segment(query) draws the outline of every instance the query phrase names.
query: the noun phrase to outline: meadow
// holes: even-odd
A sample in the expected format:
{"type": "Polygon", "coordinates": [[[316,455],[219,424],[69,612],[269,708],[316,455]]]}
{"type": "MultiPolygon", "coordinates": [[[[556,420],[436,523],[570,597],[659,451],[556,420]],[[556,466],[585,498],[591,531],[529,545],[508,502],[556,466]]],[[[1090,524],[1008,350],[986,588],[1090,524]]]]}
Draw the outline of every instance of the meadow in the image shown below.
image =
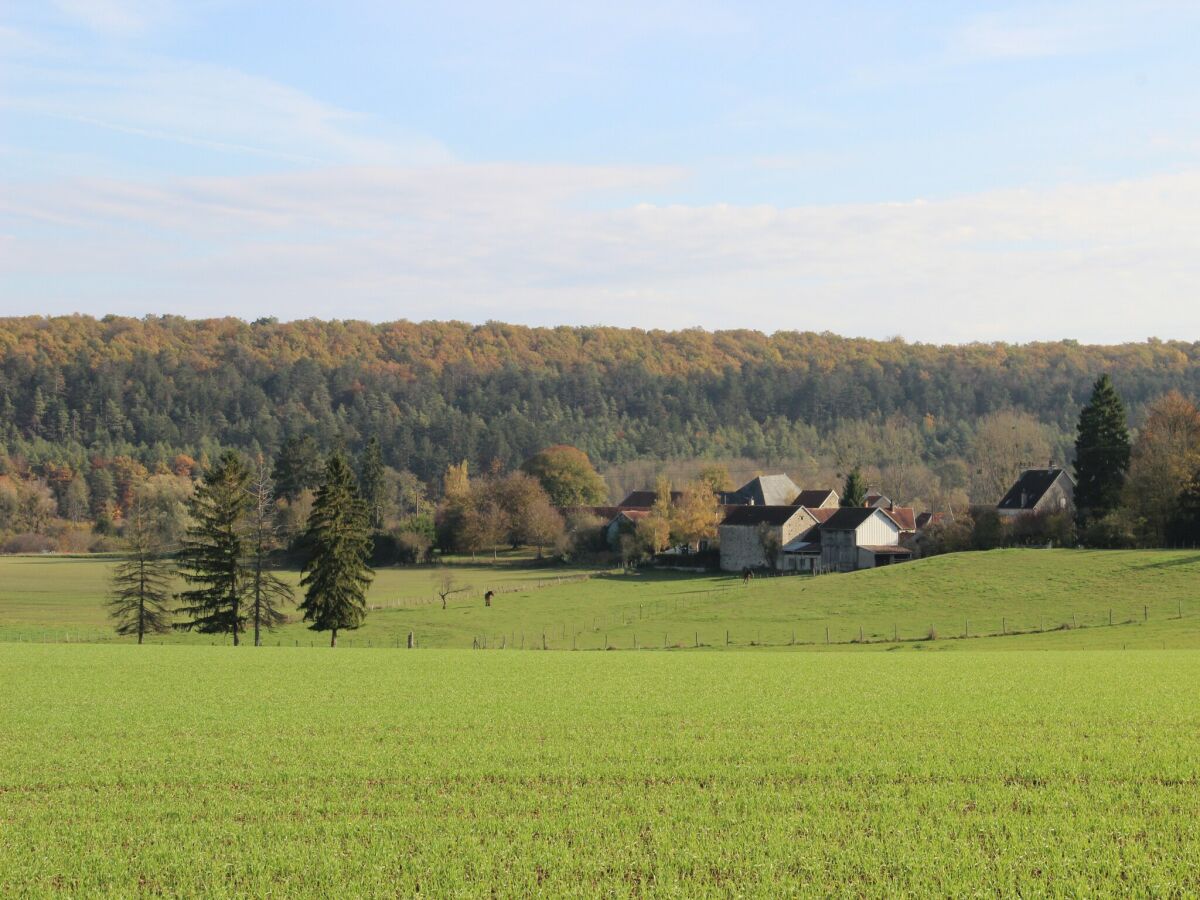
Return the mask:
{"type": "Polygon", "coordinates": [[[310,649],[8,644],[0,655],[0,894],[132,895],[141,894],[452,896],[780,896],[1197,894],[1200,890],[1200,823],[1194,813],[1200,770],[1200,653],[1186,651],[903,654],[330,652],[310,649]]]}
{"type": "MultiPolygon", "coordinates": [[[[744,587],[739,577],[661,572],[600,572],[560,567],[537,567],[518,557],[495,565],[458,560],[446,568],[467,591],[450,595],[445,611],[433,592],[442,568],[380,568],[368,599],[374,607],[362,629],[341,635],[347,647],[404,647],[410,631],[421,648],[553,649],[715,649],[759,647],[808,650],[845,649],[920,651],[934,649],[1200,648],[1200,553],[1189,551],[1002,550],[940,557],[872,571],[837,576],[761,578],[744,587]],[[485,608],[481,595],[489,588],[498,592],[492,608],[485,608]]],[[[115,641],[103,607],[111,559],[48,557],[0,557],[0,641],[115,641]]],[[[327,638],[294,621],[266,637],[267,644],[285,647],[320,646],[327,638]]],[[[156,643],[222,643],[212,636],[176,634],[151,638],[156,643]]]]}

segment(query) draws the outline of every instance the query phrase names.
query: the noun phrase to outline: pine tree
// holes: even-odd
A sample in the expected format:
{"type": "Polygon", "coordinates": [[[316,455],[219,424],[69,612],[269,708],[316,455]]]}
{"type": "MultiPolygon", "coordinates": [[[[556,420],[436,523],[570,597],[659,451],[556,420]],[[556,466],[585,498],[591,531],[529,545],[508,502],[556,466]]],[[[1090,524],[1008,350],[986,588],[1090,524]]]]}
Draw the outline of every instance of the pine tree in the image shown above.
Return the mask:
{"type": "Polygon", "coordinates": [[[278,494],[289,502],[294,502],[305,490],[316,487],[319,482],[321,471],[319,453],[315,442],[311,436],[300,438],[293,438],[285,441],[275,462],[273,476],[278,494]]]}
{"type": "Polygon", "coordinates": [[[859,468],[856,466],[846,477],[841,495],[840,506],[845,507],[860,507],[864,505],[866,497],[866,485],[859,468]]]}
{"type": "Polygon", "coordinates": [[[128,546],[127,556],[115,567],[111,583],[110,616],[116,621],[115,630],[121,636],[136,635],[138,644],[142,644],[145,635],[166,633],[171,630],[169,604],[171,593],[171,566],[158,542],[145,503],[139,500],[133,504],[126,521],[125,534],[128,546]]]}
{"type": "Polygon", "coordinates": [[[1082,409],[1077,430],[1075,469],[1076,477],[1075,502],[1078,521],[1081,527],[1088,522],[1100,519],[1118,507],[1131,453],[1125,408],[1108,375],[1104,374],[1095,383],[1089,403],[1082,409]]]}
{"type": "Polygon", "coordinates": [[[249,536],[250,548],[248,603],[249,607],[249,619],[253,630],[255,646],[261,646],[261,634],[264,629],[269,631],[288,620],[279,608],[281,604],[294,602],[292,588],[271,571],[269,565],[269,552],[278,545],[278,533],[274,487],[268,467],[260,454],[250,484],[249,536]]]}
{"type": "Polygon", "coordinates": [[[367,508],[369,521],[372,529],[378,531],[383,529],[385,516],[387,481],[380,443],[373,435],[367,442],[361,462],[360,483],[362,496],[367,508]]]}
{"type": "Polygon", "coordinates": [[[337,631],[357,629],[366,617],[366,593],[374,574],[368,563],[372,548],[366,505],[357,492],[353,474],[343,455],[336,451],[327,462],[324,481],[318,491],[307,525],[306,538],[309,554],[300,583],[307,591],[300,607],[311,630],[331,632],[331,647],[336,647],[337,631]]]}
{"type": "Polygon", "coordinates": [[[244,561],[246,547],[245,520],[251,505],[250,474],[240,456],[227,450],[205,474],[188,506],[193,522],[179,557],[181,573],[191,588],[180,593],[178,598],[184,603],[176,611],[190,618],[175,625],[177,629],[208,634],[230,634],[236,647],[247,620],[244,603],[250,582],[244,561]]]}

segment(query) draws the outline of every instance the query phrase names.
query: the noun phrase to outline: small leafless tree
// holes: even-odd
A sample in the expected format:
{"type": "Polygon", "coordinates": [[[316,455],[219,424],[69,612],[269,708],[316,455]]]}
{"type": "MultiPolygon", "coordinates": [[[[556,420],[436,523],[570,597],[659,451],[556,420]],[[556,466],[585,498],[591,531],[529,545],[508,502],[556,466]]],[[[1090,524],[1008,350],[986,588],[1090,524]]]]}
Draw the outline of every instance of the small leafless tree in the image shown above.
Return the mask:
{"type": "Polygon", "coordinates": [[[455,576],[450,570],[446,569],[434,578],[435,590],[441,600],[443,610],[447,608],[448,597],[454,594],[470,590],[470,585],[459,585],[455,576]]]}

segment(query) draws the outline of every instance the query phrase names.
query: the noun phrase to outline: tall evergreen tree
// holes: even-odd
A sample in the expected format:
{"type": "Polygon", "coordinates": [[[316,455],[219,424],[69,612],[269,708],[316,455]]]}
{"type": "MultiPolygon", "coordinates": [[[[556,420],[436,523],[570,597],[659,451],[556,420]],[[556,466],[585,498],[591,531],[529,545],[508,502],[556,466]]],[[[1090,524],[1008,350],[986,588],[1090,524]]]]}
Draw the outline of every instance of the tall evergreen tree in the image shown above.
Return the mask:
{"type": "Polygon", "coordinates": [[[262,630],[270,631],[288,619],[280,608],[281,604],[294,602],[292,588],[272,571],[269,562],[269,554],[278,544],[278,532],[274,486],[266,462],[259,456],[250,482],[249,537],[250,548],[248,602],[248,616],[253,632],[255,646],[261,646],[262,630]]]}
{"type": "Polygon", "coordinates": [[[142,644],[145,635],[165,633],[171,631],[169,603],[171,595],[171,565],[157,539],[152,519],[145,502],[139,499],[132,506],[126,519],[125,536],[128,547],[126,556],[115,568],[111,584],[111,594],[108,604],[118,635],[136,635],[138,644],[142,644]]]}
{"type": "Polygon", "coordinates": [[[312,437],[307,435],[301,438],[291,438],[284,442],[276,459],[272,475],[278,495],[292,503],[306,490],[315,488],[319,483],[321,475],[321,462],[316,443],[312,437]]]}
{"type": "Polygon", "coordinates": [[[186,621],[174,624],[177,629],[208,634],[230,634],[236,647],[247,622],[245,600],[250,582],[244,563],[246,547],[245,520],[251,506],[250,473],[239,455],[233,451],[227,451],[206,471],[189,504],[189,511],[193,521],[179,557],[180,569],[184,579],[191,587],[178,595],[183,604],[176,611],[188,617],[186,621]]]}
{"type": "Polygon", "coordinates": [[[866,485],[859,468],[856,466],[846,477],[841,495],[840,506],[845,507],[862,507],[866,498],[866,485]]]}
{"type": "Polygon", "coordinates": [[[360,478],[361,493],[367,509],[369,522],[372,529],[378,531],[383,529],[385,517],[387,484],[385,469],[379,440],[373,435],[366,444],[361,461],[360,478]]]}
{"type": "Polygon", "coordinates": [[[1108,375],[1104,374],[1095,382],[1090,400],[1080,413],[1075,446],[1075,471],[1076,477],[1075,502],[1079,526],[1104,517],[1119,506],[1126,473],[1129,467],[1131,450],[1125,408],[1108,375]]]}
{"type": "Polygon", "coordinates": [[[357,629],[366,617],[366,592],[375,574],[368,564],[372,548],[366,505],[358,493],[352,471],[341,452],[334,452],[326,465],[324,481],[318,491],[308,522],[306,537],[309,554],[300,583],[307,590],[300,607],[311,630],[331,632],[331,647],[336,647],[337,631],[357,629]]]}

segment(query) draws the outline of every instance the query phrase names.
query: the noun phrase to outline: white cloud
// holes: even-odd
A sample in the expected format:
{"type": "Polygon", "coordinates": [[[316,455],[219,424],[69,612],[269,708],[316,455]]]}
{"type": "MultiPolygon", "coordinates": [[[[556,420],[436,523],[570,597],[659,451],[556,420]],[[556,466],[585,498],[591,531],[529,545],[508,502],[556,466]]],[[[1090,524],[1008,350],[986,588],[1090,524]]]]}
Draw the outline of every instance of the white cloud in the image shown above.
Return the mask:
{"type": "Polygon", "coordinates": [[[69,19],[79,22],[97,31],[116,36],[136,35],[173,18],[178,14],[178,4],[169,0],[54,0],[54,6],[69,19]]]}
{"type": "Polygon", "coordinates": [[[396,318],[504,319],[522,322],[812,329],[927,340],[1026,339],[1064,337],[1109,341],[1148,336],[1200,338],[1200,305],[1193,301],[1200,267],[1200,172],[1041,191],[997,191],[942,201],[816,207],[637,205],[608,210],[590,202],[611,192],[644,193],[667,184],[680,173],[652,168],[494,166],[352,168],[250,178],[180,179],[155,183],[91,180],[40,187],[12,184],[0,188],[0,263],[3,312],[66,311],[396,318]]]}
{"type": "Polygon", "coordinates": [[[439,142],[416,135],[370,133],[368,119],[326,103],[285,85],[221,66],[164,59],[113,60],[101,67],[86,67],[60,62],[52,67],[11,65],[6,74],[11,89],[0,105],[12,112],[64,120],[110,131],[237,154],[269,157],[292,162],[339,164],[402,163],[445,161],[450,155],[439,142]]]}

